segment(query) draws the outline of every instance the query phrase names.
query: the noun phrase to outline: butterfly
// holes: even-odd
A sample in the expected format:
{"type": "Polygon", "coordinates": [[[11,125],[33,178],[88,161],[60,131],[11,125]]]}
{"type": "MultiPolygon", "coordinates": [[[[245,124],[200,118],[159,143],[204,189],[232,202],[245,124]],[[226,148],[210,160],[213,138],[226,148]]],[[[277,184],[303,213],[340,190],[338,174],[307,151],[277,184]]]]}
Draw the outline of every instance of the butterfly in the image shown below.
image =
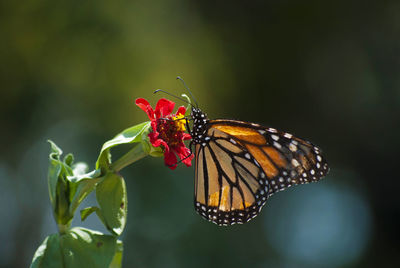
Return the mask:
{"type": "Polygon", "coordinates": [[[190,131],[194,147],[195,163],[195,196],[194,205],[196,210],[203,218],[216,224],[225,226],[235,224],[241,224],[247,222],[257,216],[269,197],[275,193],[283,190],[294,185],[318,181],[328,173],[329,167],[320,149],[311,143],[287,133],[271,128],[248,122],[224,119],[211,120],[197,107],[192,106],[191,114],[193,125],[190,131]]]}

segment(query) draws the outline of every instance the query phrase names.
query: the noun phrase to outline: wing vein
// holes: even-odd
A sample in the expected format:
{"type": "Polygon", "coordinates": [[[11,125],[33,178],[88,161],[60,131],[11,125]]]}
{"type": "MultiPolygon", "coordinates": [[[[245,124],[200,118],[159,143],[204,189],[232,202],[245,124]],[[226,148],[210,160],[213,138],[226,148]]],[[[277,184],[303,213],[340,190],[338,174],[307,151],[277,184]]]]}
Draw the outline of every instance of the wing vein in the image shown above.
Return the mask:
{"type": "Polygon", "coordinates": [[[207,207],[208,205],[208,194],[209,188],[208,190],[209,182],[208,170],[207,168],[205,154],[205,149],[203,149],[203,173],[204,179],[203,177],[204,183],[204,187],[205,203],[207,207]]]}

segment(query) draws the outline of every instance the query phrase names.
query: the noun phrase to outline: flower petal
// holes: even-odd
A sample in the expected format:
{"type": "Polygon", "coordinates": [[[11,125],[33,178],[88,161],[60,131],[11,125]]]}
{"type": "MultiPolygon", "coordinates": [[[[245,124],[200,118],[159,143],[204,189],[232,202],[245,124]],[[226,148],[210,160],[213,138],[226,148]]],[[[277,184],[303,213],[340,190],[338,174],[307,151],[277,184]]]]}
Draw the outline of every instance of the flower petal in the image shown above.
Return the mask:
{"type": "Polygon", "coordinates": [[[157,118],[164,117],[172,113],[173,109],[174,109],[175,103],[171,101],[164,98],[162,98],[157,102],[155,111],[156,117],[157,118]]]}
{"type": "Polygon", "coordinates": [[[177,159],[175,155],[175,154],[171,151],[164,153],[164,161],[165,165],[167,165],[170,169],[174,170],[177,166],[177,159]]]}
{"type": "Polygon", "coordinates": [[[178,115],[185,115],[186,111],[186,108],[184,106],[180,106],[178,109],[177,113],[175,114],[178,115]]]}
{"type": "Polygon", "coordinates": [[[181,146],[177,146],[173,148],[176,152],[181,160],[186,166],[190,167],[192,164],[192,160],[194,156],[191,152],[189,148],[185,147],[185,146],[183,143],[179,145],[181,146]]]}
{"type": "Polygon", "coordinates": [[[138,107],[140,108],[148,115],[149,119],[154,119],[154,111],[152,107],[151,106],[148,101],[143,98],[137,98],[135,102],[138,107]]]}
{"type": "Polygon", "coordinates": [[[151,132],[150,134],[149,132],[150,143],[151,143],[153,147],[158,147],[162,145],[164,147],[164,151],[166,152],[169,151],[169,147],[167,143],[163,140],[158,138],[159,134],[158,132],[151,132]]]}
{"type": "Polygon", "coordinates": [[[157,139],[159,135],[159,133],[157,132],[150,132],[148,135],[149,138],[151,143],[153,144],[157,139]]]}
{"type": "Polygon", "coordinates": [[[183,133],[182,136],[183,141],[184,140],[188,140],[192,139],[191,135],[186,133],[183,133]]]}

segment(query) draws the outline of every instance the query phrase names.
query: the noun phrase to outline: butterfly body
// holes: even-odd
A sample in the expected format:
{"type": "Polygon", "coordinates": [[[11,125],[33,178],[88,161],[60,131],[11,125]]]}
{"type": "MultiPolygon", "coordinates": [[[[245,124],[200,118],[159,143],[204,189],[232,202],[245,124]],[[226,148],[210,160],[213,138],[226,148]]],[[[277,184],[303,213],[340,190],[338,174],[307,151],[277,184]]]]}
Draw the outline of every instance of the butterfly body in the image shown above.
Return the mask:
{"type": "Polygon", "coordinates": [[[258,215],[268,198],[276,192],[297,184],[302,184],[317,181],[327,174],[329,168],[321,153],[320,149],[309,142],[296,137],[290,134],[256,124],[242,121],[220,119],[211,120],[198,108],[192,108],[193,127],[191,131],[192,142],[195,147],[195,209],[202,217],[219,225],[228,225],[245,223],[258,215]]]}

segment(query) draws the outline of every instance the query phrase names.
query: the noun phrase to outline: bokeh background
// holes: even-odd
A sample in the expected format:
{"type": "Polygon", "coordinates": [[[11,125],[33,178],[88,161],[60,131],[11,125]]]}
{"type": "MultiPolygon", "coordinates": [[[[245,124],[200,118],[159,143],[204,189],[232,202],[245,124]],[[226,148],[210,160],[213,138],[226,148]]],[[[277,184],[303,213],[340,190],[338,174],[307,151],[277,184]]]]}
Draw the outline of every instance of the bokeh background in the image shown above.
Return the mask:
{"type": "MultiPolygon", "coordinates": [[[[400,239],[399,223],[400,71],[400,1],[294,1],[185,1],[181,0],[155,1],[76,1],[24,0],[0,2],[0,227],[0,267],[28,267],[36,249],[46,236],[57,231],[51,213],[46,180],[49,146],[45,141],[52,138],[66,153],[73,152],[77,160],[87,162],[92,168],[103,143],[125,128],[147,120],[146,115],[133,104],[136,97],[145,97],[154,104],[159,97],[152,94],[154,89],[161,88],[176,94],[184,93],[184,88],[174,77],[181,75],[191,88],[202,108],[212,118],[230,118],[257,122],[293,133],[310,140],[322,148],[331,166],[330,174],[319,183],[293,187],[270,198],[260,215],[247,224],[225,228],[204,221],[193,209],[193,169],[182,166],[173,171],[165,167],[161,158],[146,158],[123,170],[129,193],[129,219],[124,235],[124,267],[399,267],[400,239]]],[[[105,231],[93,214],[84,224],[77,220],[73,224],[105,231]]]]}

